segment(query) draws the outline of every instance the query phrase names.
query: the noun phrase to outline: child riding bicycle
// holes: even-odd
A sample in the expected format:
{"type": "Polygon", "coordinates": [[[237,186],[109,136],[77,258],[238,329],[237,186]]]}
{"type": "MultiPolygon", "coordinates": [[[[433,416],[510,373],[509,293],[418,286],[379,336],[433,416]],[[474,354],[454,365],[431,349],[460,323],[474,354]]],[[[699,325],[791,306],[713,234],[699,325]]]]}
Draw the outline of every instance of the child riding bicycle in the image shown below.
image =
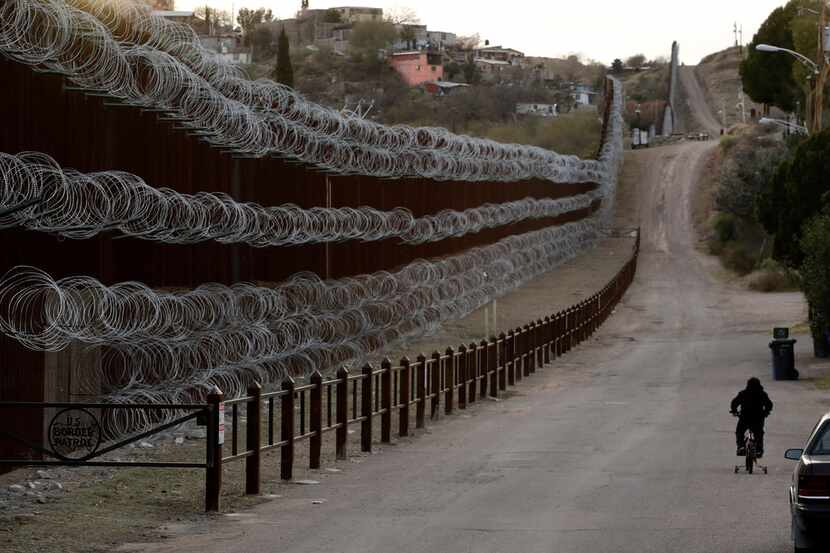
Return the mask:
{"type": "Polygon", "coordinates": [[[757,444],[757,457],[762,457],[764,448],[764,421],[769,415],[773,408],[773,404],[760,382],[759,378],[752,377],[747,382],[746,388],[738,393],[731,403],[731,412],[739,418],[736,429],[737,455],[745,455],[744,446],[744,437],[747,430],[751,430],[755,437],[757,444]]]}

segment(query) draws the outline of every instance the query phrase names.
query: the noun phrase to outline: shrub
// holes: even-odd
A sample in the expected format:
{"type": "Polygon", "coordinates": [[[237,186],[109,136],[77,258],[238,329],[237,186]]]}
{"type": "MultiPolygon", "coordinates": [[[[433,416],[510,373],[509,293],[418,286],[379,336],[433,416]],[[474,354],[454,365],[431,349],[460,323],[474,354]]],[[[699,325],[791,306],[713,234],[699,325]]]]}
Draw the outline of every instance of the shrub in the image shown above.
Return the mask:
{"type": "Polygon", "coordinates": [[[821,214],[812,219],[804,226],[804,234],[800,244],[805,258],[802,268],[802,284],[804,293],[812,310],[811,329],[814,337],[822,337],[830,328],[830,242],[827,238],[830,234],[830,214],[821,214]]]}
{"type": "Polygon", "coordinates": [[[722,243],[726,243],[736,239],[737,237],[737,223],[735,217],[729,214],[719,214],[714,221],[713,226],[716,238],[722,243]]]}
{"type": "Polygon", "coordinates": [[[715,237],[711,237],[708,242],[708,250],[711,255],[720,256],[723,252],[725,246],[724,242],[720,241],[715,237]]]}
{"type": "Polygon", "coordinates": [[[720,146],[723,153],[727,154],[737,142],[737,138],[733,136],[727,135],[723,135],[720,140],[720,146]]]}
{"type": "Polygon", "coordinates": [[[755,264],[755,260],[751,253],[747,251],[745,247],[735,243],[729,243],[724,248],[721,258],[724,266],[741,276],[746,275],[753,271],[755,264]]]}
{"type": "Polygon", "coordinates": [[[786,286],[786,277],[780,273],[776,272],[761,271],[751,277],[748,286],[751,290],[762,292],[771,292],[783,290],[786,286]]]}
{"type": "Polygon", "coordinates": [[[748,285],[750,289],[761,292],[771,292],[790,291],[798,289],[798,275],[795,273],[785,268],[773,269],[765,269],[762,264],[762,269],[750,278],[748,285]]]}

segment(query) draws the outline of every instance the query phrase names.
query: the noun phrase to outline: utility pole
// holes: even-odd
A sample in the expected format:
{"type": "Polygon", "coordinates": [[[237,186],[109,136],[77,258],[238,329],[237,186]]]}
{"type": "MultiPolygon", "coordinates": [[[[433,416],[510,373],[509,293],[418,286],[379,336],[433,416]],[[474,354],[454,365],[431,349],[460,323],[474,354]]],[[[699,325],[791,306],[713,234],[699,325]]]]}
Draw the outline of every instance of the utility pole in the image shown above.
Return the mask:
{"type": "Polygon", "coordinates": [[[734,46],[737,47],[739,46],[738,39],[738,26],[736,21],[733,26],[733,31],[735,43],[734,46]]]}
{"type": "Polygon", "coordinates": [[[825,38],[827,22],[827,2],[822,0],[820,20],[818,28],[818,46],[817,59],[818,73],[816,76],[814,99],[815,106],[813,112],[813,132],[820,132],[823,125],[823,116],[824,88],[829,66],[825,57],[825,38]]]}

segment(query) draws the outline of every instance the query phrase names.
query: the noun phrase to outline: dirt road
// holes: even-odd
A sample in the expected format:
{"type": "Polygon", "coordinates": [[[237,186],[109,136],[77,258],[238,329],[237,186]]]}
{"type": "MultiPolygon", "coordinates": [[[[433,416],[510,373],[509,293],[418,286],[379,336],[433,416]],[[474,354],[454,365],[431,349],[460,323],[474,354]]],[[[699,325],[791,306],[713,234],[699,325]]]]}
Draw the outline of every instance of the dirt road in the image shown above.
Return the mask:
{"type": "Polygon", "coordinates": [[[689,128],[698,128],[714,137],[719,135],[720,131],[723,126],[717,115],[706,100],[705,94],[695,73],[695,68],[690,66],[679,67],[679,72],[680,82],[686,97],[689,103],[689,109],[695,121],[690,123],[689,128]]]}
{"type": "Polygon", "coordinates": [[[633,153],[627,177],[637,184],[643,234],[643,251],[639,275],[624,302],[594,340],[524,382],[510,400],[489,403],[430,430],[430,435],[361,460],[360,464],[344,463],[338,473],[319,473],[320,485],[287,487],[281,498],[237,516],[223,518],[202,529],[186,528],[169,541],[139,548],[156,552],[396,552],[557,553],[580,552],[776,552],[788,549],[789,520],[786,493],[791,465],[781,456],[784,448],[799,446],[828,402],[810,383],[771,382],[768,375],[770,328],[775,324],[790,324],[803,319],[803,305],[798,294],[757,295],[733,289],[711,277],[711,261],[695,251],[689,208],[700,162],[715,142],[685,144],[633,153]],[[752,374],[760,376],[777,406],[768,424],[768,475],[734,475],[734,423],[728,412],[728,401],[752,374]]]}

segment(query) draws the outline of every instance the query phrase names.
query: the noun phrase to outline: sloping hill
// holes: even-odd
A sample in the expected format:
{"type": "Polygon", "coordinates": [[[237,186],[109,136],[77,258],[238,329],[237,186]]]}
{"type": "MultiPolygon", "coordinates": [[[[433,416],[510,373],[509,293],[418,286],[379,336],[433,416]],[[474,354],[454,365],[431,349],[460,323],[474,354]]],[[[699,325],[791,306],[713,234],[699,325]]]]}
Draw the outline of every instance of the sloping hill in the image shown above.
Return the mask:
{"type": "MultiPolygon", "coordinates": [[[[694,69],[713,114],[717,116],[722,127],[723,126],[721,111],[725,109],[726,115],[726,129],[735,124],[743,122],[741,109],[739,105],[740,99],[739,93],[742,89],[739,68],[742,58],[742,51],[740,47],[733,47],[704,57],[694,69]]],[[[754,108],[756,113],[760,113],[762,106],[751,101],[748,96],[744,96],[744,105],[747,122],[754,108]]]]}

